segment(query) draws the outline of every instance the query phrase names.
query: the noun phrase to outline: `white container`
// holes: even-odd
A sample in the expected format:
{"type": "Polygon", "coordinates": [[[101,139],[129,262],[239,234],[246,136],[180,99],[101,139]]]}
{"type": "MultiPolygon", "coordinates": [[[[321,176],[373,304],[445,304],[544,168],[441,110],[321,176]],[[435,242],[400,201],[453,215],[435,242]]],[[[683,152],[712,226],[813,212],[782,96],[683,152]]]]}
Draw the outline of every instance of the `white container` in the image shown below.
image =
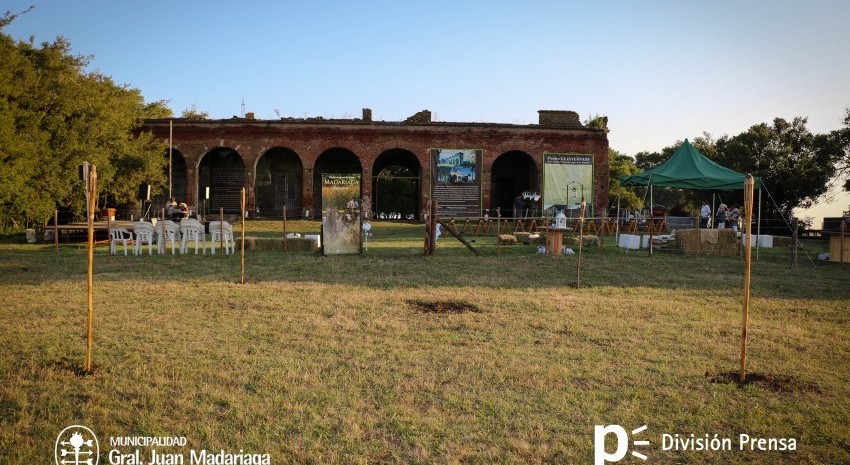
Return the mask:
{"type": "Polygon", "coordinates": [[[759,248],[772,248],[773,246],[773,236],[771,235],[759,235],[757,241],[759,248]]]}
{"type": "Polygon", "coordinates": [[[640,236],[636,235],[625,234],[621,234],[618,243],[618,247],[622,248],[631,249],[639,249],[640,245],[640,236]]]}
{"type": "Polygon", "coordinates": [[[321,248],[321,235],[308,234],[303,236],[305,239],[309,239],[314,240],[317,242],[317,246],[321,248]]]}
{"type": "Polygon", "coordinates": [[[36,241],[36,234],[35,229],[26,229],[26,237],[27,243],[35,243],[36,241]]]}

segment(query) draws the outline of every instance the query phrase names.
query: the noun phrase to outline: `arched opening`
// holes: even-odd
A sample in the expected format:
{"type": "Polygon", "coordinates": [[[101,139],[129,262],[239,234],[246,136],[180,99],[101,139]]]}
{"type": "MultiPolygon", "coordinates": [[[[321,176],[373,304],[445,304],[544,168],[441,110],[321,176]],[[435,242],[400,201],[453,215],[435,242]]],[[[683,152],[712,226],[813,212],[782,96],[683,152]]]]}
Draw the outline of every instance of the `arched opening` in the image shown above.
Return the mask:
{"type": "Polygon", "coordinates": [[[241,213],[241,190],[245,185],[245,166],[241,156],[231,148],[220,147],[211,150],[201,159],[198,170],[198,204],[201,209],[206,202],[206,212],[218,212],[222,207],[227,214],[241,213]],[[209,199],[204,203],[207,187],[209,187],[209,199]]]}
{"type": "MultiPolygon", "coordinates": [[[[313,174],[313,207],[314,217],[321,217],[322,196],[322,174],[362,174],[362,167],[360,161],[354,153],[344,148],[333,148],[327,150],[320,155],[316,161],[313,174]]],[[[362,192],[362,179],[361,181],[361,194],[362,192]]]]}
{"type": "Polygon", "coordinates": [[[188,179],[187,174],[187,165],[185,159],[180,151],[172,148],[171,165],[171,197],[174,197],[179,202],[186,202],[188,189],[187,188],[188,179]]]}
{"type": "Polygon", "coordinates": [[[283,207],[286,206],[287,216],[296,217],[300,216],[302,197],[303,169],[301,160],[295,152],[290,149],[279,147],[275,147],[264,153],[257,162],[256,169],[256,179],[255,202],[258,215],[262,217],[276,217],[283,214],[283,207]]]}
{"type": "Polygon", "coordinates": [[[392,149],[384,152],[377,158],[373,166],[372,193],[373,191],[372,207],[376,218],[397,219],[415,219],[419,218],[421,170],[419,159],[412,152],[402,149],[392,149]]]}
{"type": "MultiPolygon", "coordinates": [[[[490,199],[491,211],[494,215],[496,208],[500,208],[503,217],[510,217],[514,215],[514,199],[525,191],[541,192],[538,176],[538,171],[533,159],[527,153],[520,151],[509,151],[501,155],[494,161],[491,171],[491,194],[490,199]]],[[[522,216],[536,216],[540,214],[539,205],[533,201],[526,201],[522,212],[522,216]]]]}

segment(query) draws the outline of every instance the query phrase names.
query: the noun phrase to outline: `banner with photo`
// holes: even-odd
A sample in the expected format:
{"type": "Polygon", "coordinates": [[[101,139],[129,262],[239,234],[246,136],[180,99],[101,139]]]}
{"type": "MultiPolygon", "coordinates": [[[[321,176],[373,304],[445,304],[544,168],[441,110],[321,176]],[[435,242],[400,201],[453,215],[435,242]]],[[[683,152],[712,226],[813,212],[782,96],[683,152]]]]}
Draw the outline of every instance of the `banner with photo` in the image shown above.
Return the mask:
{"type": "Polygon", "coordinates": [[[481,179],[483,156],[483,150],[477,149],[430,149],[432,173],[431,191],[433,200],[437,201],[437,215],[441,217],[480,217],[482,207],[481,186],[481,179]]]}
{"type": "Polygon", "coordinates": [[[361,181],[361,174],[322,174],[322,242],[324,255],[353,254],[361,254],[361,207],[360,203],[361,181]]]}
{"type": "Polygon", "coordinates": [[[559,209],[569,216],[578,215],[581,199],[583,196],[587,203],[587,216],[591,216],[593,212],[594,191],[593,180],[594,156],[590,154],[560,153],[544,153],[544,173],[543,206],[544,210],[549,212],[550,216],[555,215],[559,209]]]}

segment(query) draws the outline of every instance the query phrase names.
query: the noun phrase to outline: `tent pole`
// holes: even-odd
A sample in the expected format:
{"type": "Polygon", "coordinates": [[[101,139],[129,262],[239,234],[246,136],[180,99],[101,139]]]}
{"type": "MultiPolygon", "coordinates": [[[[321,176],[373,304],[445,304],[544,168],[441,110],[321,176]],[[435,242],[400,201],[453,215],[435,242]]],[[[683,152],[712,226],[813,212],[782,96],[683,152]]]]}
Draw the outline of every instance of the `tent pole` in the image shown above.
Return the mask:
{"type": "Polygon", "coordinates": [[[648,248],[648,253],[651,258],[653,251],[653,222],[654,218],[653,211],[653,207],[654,203],[653,198],[653,187],[650,183],[650,204],[648,226],[649,239],[648,248]]]}
{"type": "Polygon", "coordinates": [[[617,214],[615,224],[615,242],[619,245],[620,223],[620,210],[621,188],[622,187],[618,188],[617,203],[617,214]]]}
{"type": "MultiPolygon", "coordinates": [[[[715,201],[716,193],[712,192],[712,207],[711,212],[709,216],[711,227],[712,229],[717,227],[716,226],[715,221],[716,220],[715,215],[716,210],[715,209],[715,201]]],[[[709,229],[709,227],[707,224],[706,228],[709,229]]]]}

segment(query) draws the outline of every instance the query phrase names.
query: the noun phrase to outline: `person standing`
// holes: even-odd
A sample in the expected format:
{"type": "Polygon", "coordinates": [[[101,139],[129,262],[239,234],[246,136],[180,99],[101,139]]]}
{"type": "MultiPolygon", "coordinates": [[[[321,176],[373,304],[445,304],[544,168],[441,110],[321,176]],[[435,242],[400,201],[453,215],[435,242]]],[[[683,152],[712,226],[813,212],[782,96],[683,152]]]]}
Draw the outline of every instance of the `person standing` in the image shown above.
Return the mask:
{"type": "Polygon", "coordinates": [[[709,219],[711,213],[711,209],[709,206],[707,201],[703,200],[702,205],[700,212],[700,228],[707,228],[709,219]]]}
{"type": "Polygon", "coordinates": [[[717,229],[723,229],[726,227],[727,215],[727,204],[721,203],[718,208],[716,216],[717,229]]]}
{"type": "Polygon", "coordinates": [[[522,195],[518,194],[515,198],[513,202],[513,218],[518,218],[523,216],[524,204],[522,195]]]}
{"type": "Polygon", "coordinates": [[[730,224],[733,231],[737,234],[739,226],[740,213],[739,209],[736,207],[729,211],[727,215],[727,220],[730,224]]]}

